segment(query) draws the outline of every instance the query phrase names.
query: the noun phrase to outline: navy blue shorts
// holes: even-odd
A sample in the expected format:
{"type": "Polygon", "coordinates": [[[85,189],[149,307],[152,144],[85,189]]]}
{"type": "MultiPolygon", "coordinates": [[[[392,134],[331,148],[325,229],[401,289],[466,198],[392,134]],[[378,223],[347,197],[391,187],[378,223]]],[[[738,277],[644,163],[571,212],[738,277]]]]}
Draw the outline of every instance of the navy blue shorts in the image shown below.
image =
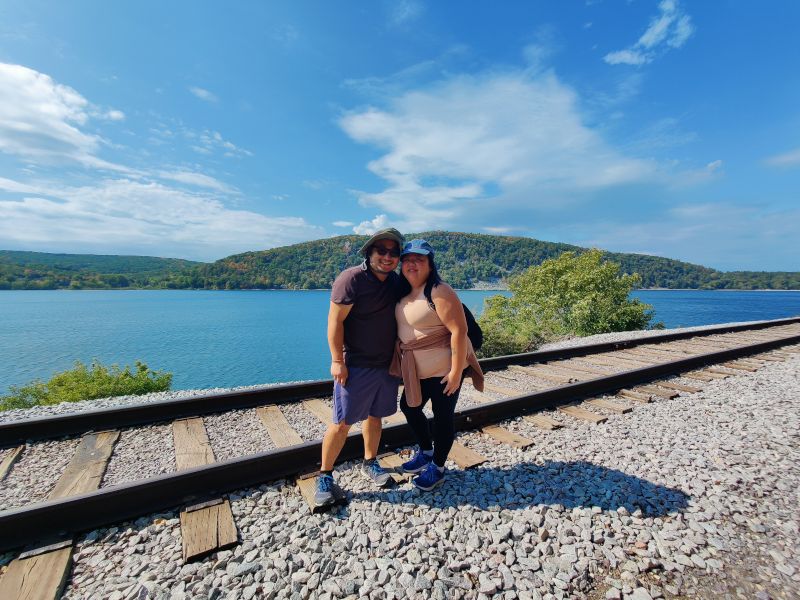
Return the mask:
{"type": "Polygon", "coordinates": [[[389,375],[387,368],[370,368],[348,367],[348,377],[345,385],[334,382],[333,423],[344,422],[351,425],[364,420],[369,416],[380,418],[385,418],[395,413],[397,409],[397,398],[400,379],[389,375]]]}

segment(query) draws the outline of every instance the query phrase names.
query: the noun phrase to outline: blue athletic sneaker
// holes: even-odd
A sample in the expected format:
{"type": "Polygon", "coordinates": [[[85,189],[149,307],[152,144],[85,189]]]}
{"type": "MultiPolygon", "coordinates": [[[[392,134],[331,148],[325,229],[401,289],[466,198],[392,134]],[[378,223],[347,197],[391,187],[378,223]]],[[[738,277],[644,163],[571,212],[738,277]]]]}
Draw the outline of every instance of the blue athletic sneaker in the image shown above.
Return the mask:
{"type": "Polygon", "coordinates": [[[414,456],[408,461],[402,464],[402,470],[406,473],[416,474],[424,470],[427,465],[432,462],[432,457],[425,454],[419,449],[414,456]]]}
{"type": "Polygon", "coordinates": [[[418,488],[424,491],[429,491],[444,482],[445,476],[444,471],[440,472],[438,467],[431,461],[418,476],[413,479],[413,484],[418,488]]]}
{"type": "Polygon", "coordinates": [[[364,461],[361,468],[362,475],[380,487],[386,486],[390,479],[390,475],[379,463],[376,459],[371,459],[373,460],[364,461]]]}
{"type": "Polygon", "coordinates": [[[320,474],[317,481],[316,491],[314,497],[315,504],[318,506],[324,506],[334,502],[334,496],[333,492],[334,480],[332,475],[328,474],[320,474]]]}

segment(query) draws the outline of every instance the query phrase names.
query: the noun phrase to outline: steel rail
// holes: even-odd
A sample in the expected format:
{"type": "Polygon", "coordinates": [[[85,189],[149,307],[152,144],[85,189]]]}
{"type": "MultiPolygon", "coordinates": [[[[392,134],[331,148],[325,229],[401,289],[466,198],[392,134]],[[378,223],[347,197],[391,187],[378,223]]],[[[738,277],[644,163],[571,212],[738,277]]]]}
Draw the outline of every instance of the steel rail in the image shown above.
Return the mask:
{"type": "MultiPolygon", "coordinates": [[[[228,492],[314,469],[319,463],[322,442],[315,441],[155,477],[137,482],[108,487],[91,493],[38,503],[28,506],[0,512],[0,551],[6,551],[57,537],[62,537],[165,509],[199,501],[228,492]]],[[[471,429],[528,412],[548,408],[700,367],[774,349],[784,345],[800,343],[799,334],[777,339],[690,357],[514,397],[458,411],[454,418],[456,430],[471,429]]],[[[412,443],[412,434],[406,423],[385,427],[382,436],[382,447],[392,448],[412,443]]],[[[355,432],[348,436],[339,460],[357,459],[363,450],[361,433],[355,432]]]]}
{"type": "MultiPolygon", "coordinates": [[[[37,441],[103,430],[145,425],[158,422],[273,404],[281,404],[316,396],[326,396],[331,393],[332,379],[295,384],[277,385],[242,391],[200,395],[187,398],[80,412],[57,416],[26,419],[0,424],[0,448],[32,441],[37,441]]],[[[651,335],[623,341],[606,342],[574,347],[481,359],[480,363],[484,371],[498,370],[513,364],[528,364],[558,360],[633,347],[644,344],[661,343],[691,338],[743,331],[761,330],[800,322],[800,316],[782,319],[752,322],[747,324],[714,326],[694,331],[651,335]]]]}

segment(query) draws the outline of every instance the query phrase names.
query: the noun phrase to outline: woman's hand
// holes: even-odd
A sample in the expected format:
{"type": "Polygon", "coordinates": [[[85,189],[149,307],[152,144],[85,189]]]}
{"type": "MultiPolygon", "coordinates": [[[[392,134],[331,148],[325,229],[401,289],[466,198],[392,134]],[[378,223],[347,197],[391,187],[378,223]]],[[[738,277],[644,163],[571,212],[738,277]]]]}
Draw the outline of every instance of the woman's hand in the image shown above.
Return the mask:
{"type": "Polygon", "coordinates": [[[457,392],[460,387],[462,379],[461,372],[452,370],[439,382],[447,384],[444,389],[444,394],[449,396],[457,392]]]}

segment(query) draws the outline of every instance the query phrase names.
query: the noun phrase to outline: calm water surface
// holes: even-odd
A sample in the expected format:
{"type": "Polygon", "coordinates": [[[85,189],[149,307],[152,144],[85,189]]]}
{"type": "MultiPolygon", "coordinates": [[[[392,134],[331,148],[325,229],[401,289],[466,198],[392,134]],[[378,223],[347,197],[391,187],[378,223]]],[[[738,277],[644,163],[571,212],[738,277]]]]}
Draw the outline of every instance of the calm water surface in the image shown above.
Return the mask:
{"type": "MultiPolygon", "coordinates": [[[[1,291],[0,296],[0,395],[11,385],[22,385],[36,378],[47,379],[56,372],[70,368],[75,360],[89,362],[95,358],[105,363],[132,364],[138,358],[152,368],[173,372],[173,389],[184,389],[257,384],[328,377],[329,362],[325,333],[329,291],[266,291],[238,292],[188,291],[1,291]]],[[[663,321],[668,328],[800,315],[800,292],[640,291],[634,295],[655,307],[657,320],[663,321]]],[[[498,292],[468,291],[458,293],[475,314],[479,313],[485,298],[498,292]]]]}

